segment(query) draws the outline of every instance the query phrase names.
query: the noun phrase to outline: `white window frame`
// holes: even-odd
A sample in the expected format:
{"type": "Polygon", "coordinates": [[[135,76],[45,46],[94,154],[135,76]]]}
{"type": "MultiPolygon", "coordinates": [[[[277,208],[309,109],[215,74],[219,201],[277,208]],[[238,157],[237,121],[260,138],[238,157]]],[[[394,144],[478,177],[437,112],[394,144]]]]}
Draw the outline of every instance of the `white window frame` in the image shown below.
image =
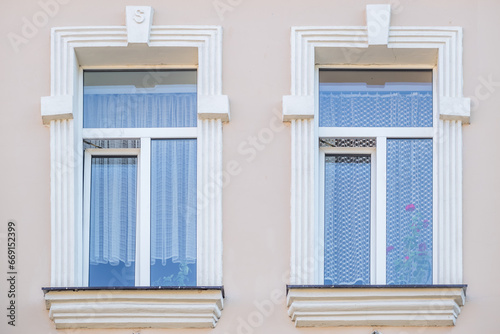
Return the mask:
{"type": "MultiPolygon", "coordinates": [[[[432,71],[433,103],[432,120],[433,118],[433,127],[319,127],[319,117],[314,118],[318,144],[316,148],[319,152],[319,164],[316,168],[319,208],[317,219],[320,233],[324,233],[324,207],[323,203],[324,191],[324,151],[334,148],[319,148],[319,140],[323,138],[371,138],[376,139],[376,145],[373,149],[372,164],[372,196],[371,229],[370,234],[371,238],[370,257],[370,285],[386,285],[386,279],[386,159],[387,139],[431,139],[433,143],[433,180],[437,180],[437,150],[436,141],[434,137],[437,132],[437,125],[439,120],[436,110],[436,67],[422,68],[417,69],[426,69],[432,71]]],[[[391,70],[412,70],[416,68],[399,66],[395,68],[384,65],[373,65],[368,67],[351,66],[347,68],[340,66],[316,66],[316,72],[317,84],[315,90],[319,100],[319,70],[324,69],[335,69],[391,70]]],[[[317,284],[322,284],[324,265],[324,245],[316,262],[317,284]]],[[[436,221],[437,193],[437,183],[433,182],[433,215],[432,222],[436,221]]],[[[437,248],[433,247],[433,282],[437,282],[437,263],[436,259],[437,248]]],[[[336,150],[349,152],[364,151],[369,152],[368,148],[336,148],[336,150]]],[[[433,223],[433,245],[436,245],[436,229],[433,223]]],[[[320,114],[319,103],[316,103],[316,115],[320,114]]],[[[324,240],[324,234],[319,236],[324,240]]]]}
{"type": "MultiPolygon", "coordinates": [[[[372,278],[372,273],[376,272],[377,264],[373,255],[376,249],[375,244],[376,240],[374,231],[376,231],[376,208],[378,185],[379,179],[377,176],[377,157],[378,153],[375,147],[321,147],[319,150],[319,162],[318,166],[319,170],[318,198],[319,208],[318,220],[319,224],[318,232],[320,241],[324,239],[325,224],[324,219],[325,206],[324,202],[325,188],[325,163],[327,155],[336,154],[350,155],[361,154],[370,156],[370,212],[370,240],[371,244],[370,251],[370,276],[371,284],[376,284],[372,278]]],[[[320,255],[317,260],[317,269],[319,277],[324,277],[324,241],[318,244],[320,255]]]]}
{"type": "MultiPolygon", "coordinates": [[[[83,274],[83,282],[84,286],[88,286],[89,282],[89,271],[90,229],[90,208],[91,202],[92,158],[102,156],[111,156],[136,157],[137,159],[136,210],[136,231],[140,232],[136,234],[136,263],[142,260],[140,256],[142,243],[139,237],[141,230],[140,216],[142,199],[139,193],[143,176],[141,172],[141,154],[140,149],[130,148],[103,149],[93,148],[85,149],[84,176],[83,219],[83,266],[82,270],[83,274]]],[[[137,286],[141,276],[136,266],[135,275],[135,280],[137,286]]],[[[143,166],[142,170],[146,169],[143,166]]]]}
{"type": "MultiPolygon", "coordinates": [[[[229,100],[222,92],[222,28],[218,26],[153,26],[153,8],[146,6],[128,6],[126,10],[126,26],[84,27],[71,27],[51,28],[51,96],[41,98],[41,111],[43,122],[50,127],[51,175],[51,288],[44,288],[47,307],[57,328],[122,328],[155,327],[161,328],[214,327],[220,316],[223,303],[222,269],[222,122],[229,122],[229,100]],[[197,68],[197,103],[198,125],[184,134],[172,133],[176,137],[197,137],[197,287],[176,291],[165,289],[115,290],[104,293],[85,288],[83,270],[83,155],[83,139],[97,139],[106,132],[106,139],[143,136],[140,129],[109,129],[104,132],[94,129],[82,129],[83,69],[144,69],[149,68],[197,68]],[[127,300],[130,306],[140,310],[154,302],[158,305],[158,309],[138,313],[133,316],[124,314],[122,300],[127,300]],[[93,316],[97,304],[104,316],[100,319],[93,316]],[[178,313],[184,313],[184,317],[174,317],[178,313]]],[[[153,129],[162,138],[164,129],[153,129]]]]}
{"type": "MultiPolygon", "coordinates": [[[[291,39],[292,52],[291,63],[291,95],[283,97],[283,120],[291,123],[291,158],[292,162],[291,197],[291,271],[287,302],[290,315],[296,326],[350,326],[373,325],[408,326],[453,326],[465,299],[465,286],[462,281],[462,126],[470,120],[470,99],[463,97],[462,76],[462,29],[458,27],[394,27],[390,25],[390,5],[367,5],[367,26],[293,27],[291,39]],[[346,288],[324,287],[319,266],[323,242],[318,216],[321,212],[319,201],[319,152],[318,137],[378,137],[391,136],[402,137],[421,136],[420,131],[433,131],[425,136],[434,138],[434,222],[433,285],[419,288],[399,288],[381,285],[385,280],[385,270],[376,272],[376,287],[346,288]],[[434,69],[433,92],[434,120],[433,129],[362,129],[356,128],[319,129],[317,125],[318,105],[318,67],[330,67],[347,68],[430,68],[434,69]],[[430,309],[424,311],[418,307],[421,303],[440,304],[440,312],[430,309]],[[397,303],[402,298],[409,302],[403,307],[397,303]]],[[[386,211],[378,210],[377,217],[384,221],[386,211]]],[[[386,233],[378,225],[377,239],[386,233]]]]}
{"type": "MultiPolygon", "coordinates": [[[[160,139],[197,139],[198,127],[133,128],[84,128],[80,121],[82,140],[136,139],[140,141],[140,149],[86,149],[85,154],[83,178],[85,183],[89,177],[87,151],[93,155],[103,155],[107,152],[138,152],[138,185],[137,189],[138,201],[137,205],[136,252],[135,286],[150,286],[150,202],[151,140],[160,139]]],[[[88,238],[90,225],[88,220],[90,197],[86,196],[90,193],[86,182],[84,186],[83,211],[83,259],[81,271],[81,281],[83,286],[88,286],[89,275],[89,242],[88,238]]],[[[147,66],[139,70],[178,70],[180,69],[170,66],[147,66]]],[[[83,66],[79,71],[80,87],[84,86],[83,78],[85,70],[91,70],[96,68],[83,66]]],[[[79,110],[80,115],[79,119],[83,121],[83,102],[79,110]]],[[[185,66],[181,69],[190,69],[197,70],[197,66],[185,66]]],[[[128,68],[112,68],[118,70],[126,71],[128,68]]],[[[81,91],[82,96],[81,100],[83,101],[83,91],[81,91]]]]}

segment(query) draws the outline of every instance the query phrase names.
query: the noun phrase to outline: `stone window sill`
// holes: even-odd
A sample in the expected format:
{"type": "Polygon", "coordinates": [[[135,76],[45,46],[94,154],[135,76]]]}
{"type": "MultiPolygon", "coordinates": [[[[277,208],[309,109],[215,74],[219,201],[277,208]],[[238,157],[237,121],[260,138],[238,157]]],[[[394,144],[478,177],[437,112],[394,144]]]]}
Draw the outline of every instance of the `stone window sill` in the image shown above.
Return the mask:
{"type": "Polygon", "coordinates": [[[50,318],[54,321],[57,329],[78,328],[214,328],[220,316],[223,307],[224,291],[222,286],[215,287],[145,287],[115,288],[42,288],[45,296],[46,306],[49,311],[50,318]]]}
{"type": "Polygon", "coordinates": [[[288,312],[296,327],[358,326],[453,326],[465,302],[466,291],[467,285],[437,285],[391,286],[382,285],[360,286],[320,286],[288,285],[287,290],[287,300],[288,312]]]}

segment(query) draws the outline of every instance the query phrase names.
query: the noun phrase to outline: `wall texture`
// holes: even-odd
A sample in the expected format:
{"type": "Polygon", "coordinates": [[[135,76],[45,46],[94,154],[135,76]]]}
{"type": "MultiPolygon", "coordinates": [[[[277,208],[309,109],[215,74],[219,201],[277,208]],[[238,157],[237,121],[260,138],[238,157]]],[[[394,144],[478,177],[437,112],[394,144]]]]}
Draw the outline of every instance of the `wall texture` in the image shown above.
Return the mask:
{"type": "MultiPolygon", "coordinates": [[[[284,295],[290,258],[290,126],[281,122],[281,97],[290,94],[290,26],[365,25],[365,4],[392,3],[391,24],[395,26],[462,26],[464,30],[464,95],[473,99],[471,124],[463,127],[463,214],[464,282],[468,284],[467,301],[454,328],[381,328],[381,333],[493,333],[497,331],[497,315],[500,290],[497,280],[500,275],[500,256],[498,205],[500,201],[500,160],[495,153],[498,146],[496,140],[500,122],[500,67],[497,37],[500,26],[498,18],[499,3],[493,0],[466,1],[398,0],[393,1],[343,0],[278,1],[250,0],[135,1],[29,0],[22,1],[4,0],[0,24],[0,99],[1,103],[0,148],[2,155],[0,170],[0,317],[0,333],[132,333],[132,330],[56,330],[46,311],[41,287],[50,285],[50,176],[49,129],[43,125],[40,113],[40,97],[50,95],[50,28],[61,26],[105,26],[125,24],[125,5],[147,5],[155,8],[154,25],[219,25],[223,27],[223,94],[230,96],[231,122],[224,125],[224,165],[233,159],[240,163],[240,172],[229,179],[223,193],[223,223],[225,307],[217,327],[212,330],[182,330],[185,333],[372,333],[372,327],[346,328],[296,329],[288,316],[284,295]],[[6,224],[10,220],[17,222],[17,315],[15,328],[8,325],[6,224]],[[266,127],[276,129],[272,138],[259,136],[266,127]]],[[[142,329],[141,333],[158,333],[163,331],[142,329]]]]}

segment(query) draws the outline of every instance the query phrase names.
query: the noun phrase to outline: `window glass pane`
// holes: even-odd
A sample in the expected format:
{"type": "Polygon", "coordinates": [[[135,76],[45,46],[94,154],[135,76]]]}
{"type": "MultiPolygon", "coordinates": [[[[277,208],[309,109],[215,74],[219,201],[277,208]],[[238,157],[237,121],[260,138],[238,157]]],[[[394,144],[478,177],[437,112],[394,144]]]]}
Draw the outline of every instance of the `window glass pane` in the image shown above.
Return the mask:
{"type": "Polygon", "coordinates": [[[96,140],[84,139],[83,142],[83,150],[90,149],[98,149],[119,148],[140,148],[140,139],[101,139],[96,140]]]}
{"type": "Polygon", "coordinates": [[[92,157],[91,166],[90,225],[89,286],[135,286],[135,254],[136,232],[136,199],[137,176],[137,157],[109,157],[100,156],[92,157]]]}
{"type": "Polygon", "coordinates": [[[319,99],[319,125],[323,127],[432,127],[433,123],[432,100],[432,71],[428,70],[320,70],[319,99]]]}
{"type": "Polygon", "coordinates": [[[365,285],[370,283],[370,215],[371,193],[371,160],[369,155],[327,155],[325,165],[325,211],[324,215],[325,235],[324,283],[328,285],[335,284],[365,285]]]}
{"type": "Polygon", "coordinates": [[[433,206],[433,166],[432,139],[387,139],[387,146],[387,263],[387,284],[432,284],[432,272],[433,234],[432,230],[433,206]]]}
{"type": "Polygon", "coordinates": [[[196,241],[197,191],[196,139],[169,139],[167,140],[152,140],[151,147],[151,280],[151,286],[196,286],[196,241]]]}
{"type": "Polygon", "coordinates": [[[197,127],[196,71],[180,71],[84,71],[84,113],[83,122],[85,128],[141,128],[164,127],[197,127]]]}
{"type": "Polygon", "coordinates": [[[372,147],[376,147],[376,138],[319,138],[319,147],[372,147]]]}

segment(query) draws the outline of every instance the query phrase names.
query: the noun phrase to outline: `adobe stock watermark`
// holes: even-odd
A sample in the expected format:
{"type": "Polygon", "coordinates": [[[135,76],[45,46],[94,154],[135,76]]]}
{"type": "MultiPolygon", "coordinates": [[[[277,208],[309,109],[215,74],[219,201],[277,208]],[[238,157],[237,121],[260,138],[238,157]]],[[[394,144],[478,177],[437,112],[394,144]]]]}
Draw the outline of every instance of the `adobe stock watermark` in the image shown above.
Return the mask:
{"type": "MultiPolygon", "coordinates": [[[[375,17],[375,20],[367,23],[367,30],[372,33],[377,34],[385,26],[384,21],[385,23],[387,19],[386,14],[392,15],[398,15],[404,11],[404,7],[401,0],[392,0],[388,2],[391,6],[390,12],[380,12],[378,17],[375,17]]],[[[340,49],[344,56],[347,63],[357,63],[363,56],[367,52],[367,48],[363,46],[366,42],[365,35],[359,35],[354,38],[354,42],[359,43],[360,47],[341,47],[340,49]]]]}
{"type": "Polygon", "coordinates": [[[215,10],[221,21],[222,21],[224,20],[224,16],[226,12],[231,12],[237,7],[243,3],[243,0],[213,0],[212,4],[215,10]]]}
{"type": "Polygon", "coordinates": [[[51,18],[55,17],[59,12],[61,5],[66,5],[72,0],[41,0],[37,2],[39,10],[30,17],[23,16],[21,19],[22,24],[20,29],[20,33],[10,32],[6,34],[13,49],[17,54],[20,50],[20,47],[29,43],[29,41],[36,37],[39,33],[39,29],[45,27],[51,18]]]}
{"type": "MultiPolygon", "coordinates": [[[[274,141],[276,134],[285,129],[285,126],[282,121],[282,113],[276,109],[272,110],[273,115],[269,121],[268,126],[261,128],[255,135],[250,135],[237,146],[237,153],[242,157],[246,163],[252,163],[257,157],[259,152],[263,151],[274,141]]],[[[233,177],[237,176],[243,172],[243,167],[241,162],[235,159],[232,159],[226,163],[222,171],[212,176],[210,182],[206,183],[202,191],[202,196],[205,198],[211,198],[215,195],[215,190],[219,185],[223,188],[227,187],[230,183],[233,177]]]]}
{"type": "Polygon", "coordinates": [[[480,106],[481,101],[485,101],[491,97],[496,91],[499,86],[500,88],[500,81],[493,81],[493,74],[489,74],[487,78],[480,76],[478,78],[479,84],[475,87],[474,91],[474,95],[470,97],[471,101],[471,110],[474,111],[480,106]]]}
{"type": "MultiPolygon", "coordinates": [[[[227,330],[224,334],[253,334],[257,328],[262,327],[264,324],[266,319],[272,317],[278,309],[279,312],[286,312],[286,294],[285,285],[290,281],[291,275],[290,270],[287,270],[281,273],[281,287],[272,289],[267,298],[261,299],[257,299],[253,301],[253,310],[245,316],[241,315],[236,317],[237,323],[235,330],[228,332],[227,330]]],[[[303,264],[302,270],[297,270],[295,280],[298,281],[303,281],[303,278],[307,276],[314,271],[316,260],[310,256],[303,264]]]]}

